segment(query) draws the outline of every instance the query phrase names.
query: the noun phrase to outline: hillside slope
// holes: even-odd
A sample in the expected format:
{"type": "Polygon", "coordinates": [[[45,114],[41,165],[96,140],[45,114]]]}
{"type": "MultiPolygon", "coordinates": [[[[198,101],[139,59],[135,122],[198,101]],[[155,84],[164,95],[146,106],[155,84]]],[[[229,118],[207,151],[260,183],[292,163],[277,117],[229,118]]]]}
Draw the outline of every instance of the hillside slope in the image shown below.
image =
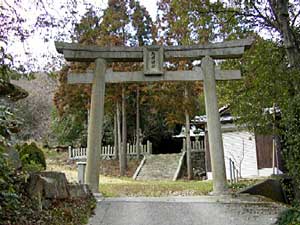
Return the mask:
{"type": "Polygon", "coordinates": [[[12,81],[12,83],[18,85],[29,93],[28,97],[12,104],[16,111],[16,114],[20,116],[24,120],[24,124],[21,130],[20,135],[21,138],[26,140],[31,139],[38,141],[42,141],[48,137],[50,130],[51,116],[51,112],[54,105],[53,101],[53,97],[55,90],[57,86],[57,81],[46,74],[42,73],[37,73],[39,74],[35,74],[35,79],[31,80],[23,79],[12,81]]]}

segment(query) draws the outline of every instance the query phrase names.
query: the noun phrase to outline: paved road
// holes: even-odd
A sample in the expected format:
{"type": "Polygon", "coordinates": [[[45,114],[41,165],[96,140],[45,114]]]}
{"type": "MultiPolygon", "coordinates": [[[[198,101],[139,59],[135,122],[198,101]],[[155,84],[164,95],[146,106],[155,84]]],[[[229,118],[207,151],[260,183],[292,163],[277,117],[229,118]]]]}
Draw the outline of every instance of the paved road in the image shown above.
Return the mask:
{"type": "Polygon", "coordinates": [[[221,199],[206,197],[171,197],[169,198],[107,198],[99,201],[96,211],[96,215],[90,219],[90,225],[270,225],[275,223],[277,214],[284,208],[273,203],[264,203],[251,199],[251,201],[245,199],[241,201],[237,199],[221,199]]]}

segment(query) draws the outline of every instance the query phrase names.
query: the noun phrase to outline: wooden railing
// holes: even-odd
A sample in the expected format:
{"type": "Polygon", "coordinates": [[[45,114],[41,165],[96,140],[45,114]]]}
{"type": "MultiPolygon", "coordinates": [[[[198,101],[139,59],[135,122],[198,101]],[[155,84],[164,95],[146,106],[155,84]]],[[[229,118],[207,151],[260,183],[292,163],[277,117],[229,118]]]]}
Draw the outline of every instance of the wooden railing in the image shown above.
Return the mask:
{"type": "MultiPolygon", "coordinates": [[[[204,141],[201,141],[197,140],[195,141],[191,141],[191,150],[194,151],[205,151],[204,141]]],[[[183,144],[182,151],[186,151],[186,141],[187,140],[183,139],[183,144]]]]}
{"type": "MultiPolygon", "coordinates": [[[[87,156],[87,148],[72,148],[70,145],[68,150],[69,152],[69,159],[78,160],[85,160],[87,156]]],[[[101,157],[103,158],[107,157],[108,158],[113,158],[115,155],[115,147],[110,145],[106,146],[103,146],[101,150],[101,157]]],[[[140,147],[140,154],[143,155],[148,154],[152,154],[152,144],[150,141],[146,141],[148,142],[144,145],[141,144],[140,147]]],[[[131,144],[127,143],[127,155],[132,156],[136,156],[137,154],[137,149],[135,144],[131,144]]]]}

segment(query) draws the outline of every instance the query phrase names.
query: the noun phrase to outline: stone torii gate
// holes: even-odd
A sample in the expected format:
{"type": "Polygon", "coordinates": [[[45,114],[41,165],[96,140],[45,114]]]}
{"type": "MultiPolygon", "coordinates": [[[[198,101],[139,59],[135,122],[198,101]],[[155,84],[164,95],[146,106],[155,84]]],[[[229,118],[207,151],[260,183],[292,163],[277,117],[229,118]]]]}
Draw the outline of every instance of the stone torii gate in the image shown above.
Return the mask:
{"type": "Polygon", "coordinates": [[[213,194],[221,194],[227,191],[227,186],[223,146],[220,121],[217,103],[216,86],[216,80],[223,80],[240,79],[241,75],[239,70],[227,71],[222,71],[215,67],[214,59],[221,59],[238,58],[242,56],[245,49],[250,47],[253,41],[249,39],[238,40],[204,45],[186,46],[165,46],[129,47],[109,47],[87,46],[72,43],[55,42],[57,52],[64,54],[66,61],[83,62],[95,62],[96,66],[94,72],[89,72],[82,74],[68,74],[68,81],[70,84],[81,83],[91,83],[92,87],[90,117],[88,128],[88,140],[87,165],[85,177],[86,182],[90,187],[93,192],[99,192],[99,166],[100,152],[103,133],[104,101],[105,89],[105,83],[134,82],[173,81],[191,81],[204,80],[205,105],[206,109],[208,130],[213,178],[213,194]],[[178,59],[201,60],[201,68],[197,67],[189,71],[164,71],[163,66],[163,61],[172,59],[178,59]],[[144,71],[130,72],[114,72],[106,67],[107,62],[144,62],[144,71]]]}

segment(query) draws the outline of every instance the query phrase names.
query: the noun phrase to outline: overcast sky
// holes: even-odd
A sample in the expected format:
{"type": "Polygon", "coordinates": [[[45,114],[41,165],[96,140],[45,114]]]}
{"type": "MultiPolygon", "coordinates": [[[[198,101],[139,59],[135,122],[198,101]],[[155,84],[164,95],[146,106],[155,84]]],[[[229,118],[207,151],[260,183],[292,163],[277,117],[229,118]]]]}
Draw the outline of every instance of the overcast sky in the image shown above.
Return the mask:
{"type": "Polygon", "coordinates": [[[149,12],[153,20],[155,20],[157,8],[156,4],[157,2],[157,0],[140,0],[141,4],[145,6],[149,12]]]}
{"type": "MultiPolygon", "coordinates": [[[[15,55],[16,66],[19,60],[22,65],[31,64],[32,67],[38,67],[35,65],[40,65],[41,68],[45,67],[51,60],[45,56],[59,56],[55,49],[54,42],[52,39],[48,42],[44,42],[43,38],[39,34],[35,34],[23,43],[19,41],[13,37],[10,37],[11,41],[8,47],[9,52],[15,55]],[[32,59],[37,59],[37,61],[32,61],[32,59]]],[[[32,20],[32,23],[35,23],[35,19],[39,12],[29,9],[31,8],[26,6],[32,4],[32,0],[24,0],[20,2],[22,4],[20,9],[16,8],[20,11],[25,10],[23,14],[29,22],[32,20]]],[[[83,15],[85,11],[84,3],[90,3],[104,10],[107,6],[107,0],[77,0],[79,7],[79,17],[83,15]]],[[[155,20],[157,8],[156,4],[158,0],[140,0],[140,3],[146,7],[150,14],[153,20],[155,20]]],[[[57,10],[58,15],[61,12],[59,8],[60,3],[69,1],[67,0],[63,0],[57,1],[53,0],[54,7],[52,4],[55,11],[56,9],[55,3],[58,3],[57,10]]],[[[8,4],[13,4],[12,1],[14,0],[7,0],[8,4]]],[[[51,67],[51,62],[49,65],[49,70],[51,67]]]]}

